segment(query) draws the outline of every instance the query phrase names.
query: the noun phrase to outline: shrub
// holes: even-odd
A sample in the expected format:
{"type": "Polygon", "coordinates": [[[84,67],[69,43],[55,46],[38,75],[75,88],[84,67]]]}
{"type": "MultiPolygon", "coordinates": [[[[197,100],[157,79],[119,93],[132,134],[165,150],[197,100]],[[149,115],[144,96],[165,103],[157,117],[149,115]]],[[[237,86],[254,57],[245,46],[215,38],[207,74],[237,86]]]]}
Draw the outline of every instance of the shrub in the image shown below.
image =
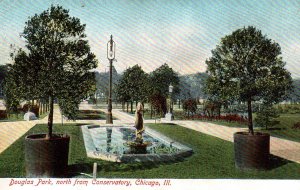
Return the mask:
{"type": "Polygon", "coordinates": [[[167,104],[166,99],[163,95],[159,94],[154,94],[150,96],[150,102],[153,107],[153,108],[156,112],[163,113],[164,116],[167,112],[167,104]]]}
{"type": "Polygon", "coordinates": [[[194,114],[197,110],[197,101],[194,99],[188,99],[183,101],[183,105],[182,106],[184,111],[187,113],[188,117],[190,116],[190,113],[194,114]]]}
{"type": "Polygon", "coordinates": [[[296,124],[295,122],[292,128],[295,129],[300,129],[300,122],[296,122],[296,124]]]}
{"type": "Polygon", "coordinates": [[[276,109],[271,105],[262,104],[261,108],[257,113],[257,117],[255,119],[256,125],[260,127],[266,127],[264,128],[268,129],[268,127],[275,126],[273,125],[278,124],[279,121],[273,120],[278,117],[279,117],[279,115],[276,109]]]}
{"type": "Polygon", "coordinates": [[[0,119],[7,119],[7,114],[6,110],[0,110],[0,119]]]}
{"type": "Polygon", "coordinates": [[[33,113],[37,116],[35,117],[39,117],[39,106],[37,105],[32,105],[27,103],[23,105],[22,111],[25,113],[28,111],[34,112],[33,113]]]}

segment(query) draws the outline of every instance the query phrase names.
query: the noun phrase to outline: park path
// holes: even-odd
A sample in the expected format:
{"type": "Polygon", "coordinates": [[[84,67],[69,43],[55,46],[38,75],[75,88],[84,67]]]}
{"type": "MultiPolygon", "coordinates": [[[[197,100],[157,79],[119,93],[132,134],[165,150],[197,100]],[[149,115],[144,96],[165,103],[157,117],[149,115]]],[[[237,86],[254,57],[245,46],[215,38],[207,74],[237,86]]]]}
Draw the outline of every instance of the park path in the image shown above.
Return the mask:
{"type": "MultiPolygon", "coordinates": [[[[167,123],[172,123],[203,133],[223,139],[227,141],[233,142],[233,135],[235,132],[248,130],[244,128],[240,128],[228,127],[210,123],[199,121],[190,121],[182,120],[166,121],[162,119],[156,122],[167,123]]],[[[2,122],[0,122],[0,153],[2,152],[34,126],[37,124],[43,124],[47,123],[48,116],[40,120],[30,121],[2,122]]],[[[300,163],[300,143],[292,141],[282,139],[274,137],[271,137],[270,142],[270,150],[272,154],[295,162],[300,163]]],[[[124,124],[129,125],[133,125],[135,120],[134,116],[117,109],[113,109],[112,113],[114,118],[118,118],[113,121],[116,125],[120,125],[124,124]]],[[[106,120],[79,120],[73,121],[63,120],[58,106],[54,106],[54,123],[61,123],[62,121],[65,123],[84,123],[101,124],[105,124],[106,120]]],[[[79,109],[100,110],[107,113],[107,110],[98,108],[92,105],[90,105],[85,102],[81,103],[79,109]]],[[[154,123],[156,120],[144,120],[145,124],[150,123],[154,123]]]]}

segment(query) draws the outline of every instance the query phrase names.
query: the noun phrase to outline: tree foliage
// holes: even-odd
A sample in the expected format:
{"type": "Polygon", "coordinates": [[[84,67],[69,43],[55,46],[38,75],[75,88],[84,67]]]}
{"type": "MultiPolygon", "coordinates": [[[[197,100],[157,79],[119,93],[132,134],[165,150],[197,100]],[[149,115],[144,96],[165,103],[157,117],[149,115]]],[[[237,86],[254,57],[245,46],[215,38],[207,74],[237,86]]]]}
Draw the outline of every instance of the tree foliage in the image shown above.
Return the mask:
{"type": "Polygon", "coordinates": [[[7,73],[7,69],[8,71],[7,65],[0,65],[0,84],[3,82],[7,73]]]}
{"type": "Polygon", "coordinates": [[[165,114],[166,114],[167,110],[167,102],[165,97],[160,94],[156,93],[158,94],[154,94],[150,95],[149,100],[149,101],[153,108],[156,113],[165,114]]]}
{"type": "Polygon", "coordinates": [[[26,41],[26,50],[20,49],[14,56],[14,62],[9,71],[13,73],[12,81],[18,84],[16,92],[19,98],[24,99],[49,99],[50,103],[50,110],[48,122],[48,135],[50,138],[52,134],[53,112],[53,106],[54,98],[58,100],[64,114],[71,117],[78,107],[81,99],[85,97],[90,93],[91,87],[95,85],[94,74],[90,72],[91,69],[96,68],[97,64],[94,54],[90,52],[90,47],[86,39],[85,30],[85,25],[80,23],[80,19],[69,16],[69,11],[64,9],[60,6],[51,6],[49,9],[44,11],[40,14],[36,14],[27,21],[22,35],[26,41]]]}
{"type": "Polygon", "coordinates": [[[172,96],[173,100],[178,96],[180,91],[179,86],[180,78],[179,80],[178,74],[174,72],[172,68],[170,67],[169,67],[166,63],[161,66],[152,72],[150,74],[149,78],[150,84],[149,88],[150,102],[155,109],[161,111],[165,114],[166,114],[167,110],[167,103],[166,98],[168,97],[169,93],[169,88],[170,84],[174,87],[173,89],[172,96]],[[159,98],[156,101],[155,98],[159,98]]]}
{"type": "Polygon", "coordinates": [[[19,98],[18,94],[19,81],[14,79],[19,77],[17,75],[17,74],[15,70],[9,70],[10,66],[8,66],[8,72],[5,77],[4,82],[3,88],[5,105],[7,113],[16,112],[18,112],[18,108],[20,105],[20,96],[19,98]]]}
{"type": "Polygon", "coordinates": [[[269,104],[280,101],[286,97],[287,93],[291,88],[292,79],[289,72],[284,68],[285,64],[282,59],[280,45],[263,35],[260,30],[258,30],[254,27],[250,26],[235,31],[231,34],[222,38],[220,43],[212,52],[212,56],[206,61],[207,67],[207,72],[209,76],[207,80],[206,90],[210,97],[221,101],[232,100],[247,102],[248,106],[249,131],[253,134],[252,114],[251,105],[252,101],[259,100],[269,104]]]}
{"type": "Polygon", "coordinates": [[[255,121],[256,125],[260,127],[265,127],[263,128],[268,129],[268,127],[275,126],[273,125],[278,124],[278,121],[274,120],[279,117],[279,115],[277,111],[273,106],[273,105],[266,104],[262,104],[259,111],[257,113],[257,117],[256,115],[255,121]]]}
{"type": "Polygon", "coordinates": [[[135,101],[139,101],[143,102],[147,100],[148,96],[148,88],[149,84],[148,80],[148,76],[142,69],[139,65],[134,65],[136,66],[131,67],[126,70],[125,70],[116,87],[116,91],[118,99],[124,102],[131,101],[131,102],[135,101]]]}
{"type": "Polygon", "coordinates": [[[189,118],[190,114],[196,113],[197,109],[197,101],[194,99],[187,99],[183,101],[183,109],[187,114],[189,118]]]}
{"type": "Polygon", "coordinates": [[[177,73],[175,73],[171,67],[169,67],[166,63],[164,64],[155,70],[151,73],[150,72],[151,90],[151,94],[160,94],[165,97],[167,97],[169,93],[169,86],[171,83],[174,87],[172,95],[172,97],[174,97],[180,92],[179,85],[179,81],[180,81],[177,73]]]}
{"type": "Polygon", "coordinates": [[[4,83],[4,80],[7,74],[7,65],[0,65],[0,99],[3,95],[4,83]]]}

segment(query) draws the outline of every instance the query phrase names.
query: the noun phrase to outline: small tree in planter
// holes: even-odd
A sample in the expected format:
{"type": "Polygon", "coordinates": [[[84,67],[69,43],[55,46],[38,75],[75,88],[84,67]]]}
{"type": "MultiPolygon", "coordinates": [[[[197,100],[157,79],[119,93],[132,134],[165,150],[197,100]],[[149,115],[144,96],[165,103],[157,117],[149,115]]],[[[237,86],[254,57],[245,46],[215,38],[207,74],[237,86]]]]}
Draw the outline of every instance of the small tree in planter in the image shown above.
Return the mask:
{"type": "Polygon", "coordinates": [[[47,177],[63,175],[66,170],[68,159],[69,136],[52,133],[54,100],[58,100],[64,115],[72,119],[76,110],[81,100],[89,93],[91,88],[95,85],[94,74],[89,71],[98,65],[94,54],[90,52],[90,48],[86,39],[85,30],[85,25],[80,23],[80,20],[69,15],[68,11],[59,6],[52,6],[47,10],[38,15],[36,14],[27,21],[22,35],[26,41],[26,51],[21,49],[13,55],[14,64],[10,65],[9,71],[11,78],[13,84],[19,84],[11,86],[17,88],[14,91],[19,99],[27,100],[28,98],[33,99],[49,99],[49,103],[50,107],[48,119],[48,130],[47,134],[40,134],[30,135],[26,137],[25,141],[26,173],[28,177],[45,176],[47,177]]]}
{"type": "Polygon", "coordinates": [[[252,118],[252,102],[260,100],[269,104],[280,101],[286,96],[287,91],[291,89],[292,80],[289,72],[284,68],[285,64],[282,59],[280,45],[264,36],[259,29],[258,31],[255,27],[250,26],[235,31],[231,34],[222,38],[220,44],[212,52],[212,57],[206,61],[207,69],[209,76],[207,80],[206,89],[207,93],[212,97],[220,100],[239,101],[247,103],[248,111],[248,123],[249,133],[238,133],[234,134],[235,153],[235,159],[236,167],[241,168],[250,168],[263,169],[267,167],[269,154],[269,134],[254,133],[252,118]]]}

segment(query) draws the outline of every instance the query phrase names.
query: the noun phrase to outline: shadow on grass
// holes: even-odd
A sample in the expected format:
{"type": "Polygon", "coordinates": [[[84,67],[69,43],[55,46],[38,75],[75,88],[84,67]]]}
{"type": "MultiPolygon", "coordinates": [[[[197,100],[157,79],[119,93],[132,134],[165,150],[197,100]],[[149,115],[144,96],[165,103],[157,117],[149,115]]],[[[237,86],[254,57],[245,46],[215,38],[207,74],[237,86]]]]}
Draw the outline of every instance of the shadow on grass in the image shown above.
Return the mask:
{"type": "Polygon", "coordinates": [[[286,130],[286,128],[274,127],[270,128],[269,128],[265,131],[271,131],[282,130],[286,130]]]}
{"type": "Polygon", "coordinates": [[[79,110],[78,114],[76,118],[78,120],[102,120],[106,119],[106,114],[104,112],[97,110],[79,110]]]}
{"type": "Polygon", "coordinates": [[[165,124],[173,126],[177,125],[178,124],[172,123],[163,123],[165,124]]]}
{"type": "Polygon", "coordinates": [[[270,154],[269,166],[268,170],[269,168],[270,170],[278,168],[289,163],[291,163],[291,161],[285,159],[274,155],[270,154]]]}
{"type": "Polygon", "coordinates": [[[141,170],[147,170],[160,167],[160,166],[164,165],[168,165],[180,162],[186,161],[186,159],[184,158],[178,158],[169,161],[151,162],[152,161],[146,162],[126,163],[111,162],[99,160],[84,162],[86,163],[78,163],[72,164],[68,166],[68,176],[65,177],[71,177],[69,178],[81,176],[84,174],[92,175],[93,171],[93,165],[96,161],[97,165],[97,173],[102,172],[133,172],[141,170]]]}
{"type": "Polygon", "coordinates": [[[76,164],[73,164],[68,166],[68,176],[65,177],[74,177],[80,175],[81,173],[90,174],[93,172],[93,163],[80,163],[76,164]]]}

